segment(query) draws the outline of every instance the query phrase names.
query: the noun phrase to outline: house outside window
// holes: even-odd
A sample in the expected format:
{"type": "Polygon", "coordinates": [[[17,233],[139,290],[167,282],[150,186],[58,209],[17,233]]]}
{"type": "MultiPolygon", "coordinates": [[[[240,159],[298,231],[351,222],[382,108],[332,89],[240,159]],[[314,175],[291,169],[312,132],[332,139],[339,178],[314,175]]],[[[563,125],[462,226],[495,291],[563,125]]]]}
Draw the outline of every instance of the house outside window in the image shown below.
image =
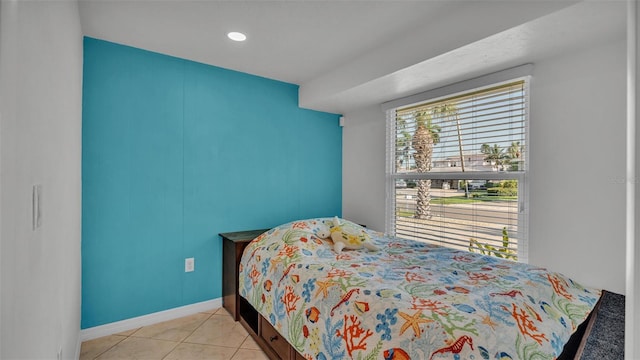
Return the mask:
{"type": "Polygon", "coordinates": [[[396,236],[523,262],[528,260],[527,227],[528,207],[527,200],[528,142],[529,76],[392,108],[387,110],[387,214],[386,233],[396,236]]]}

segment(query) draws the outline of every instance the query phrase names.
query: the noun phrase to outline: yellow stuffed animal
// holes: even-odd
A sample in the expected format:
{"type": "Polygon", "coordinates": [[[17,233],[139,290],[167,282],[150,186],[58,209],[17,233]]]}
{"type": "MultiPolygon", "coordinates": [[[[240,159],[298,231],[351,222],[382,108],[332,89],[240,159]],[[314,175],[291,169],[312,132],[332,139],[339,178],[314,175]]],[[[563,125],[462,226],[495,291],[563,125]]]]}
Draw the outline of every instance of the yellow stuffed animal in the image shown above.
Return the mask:
{"type": "Polygon", "coordinates": [[[364,247],[369,250],[376,251],[379,249],[372,243],[371,236],[361,227],[353,223],[346,221],[342,224],[336,215],[333,220],[333,225],[330,229],[330,236],[334,243],[334,250],[339,254],[344,248],[351,249],[359,249],[364,247]]]}

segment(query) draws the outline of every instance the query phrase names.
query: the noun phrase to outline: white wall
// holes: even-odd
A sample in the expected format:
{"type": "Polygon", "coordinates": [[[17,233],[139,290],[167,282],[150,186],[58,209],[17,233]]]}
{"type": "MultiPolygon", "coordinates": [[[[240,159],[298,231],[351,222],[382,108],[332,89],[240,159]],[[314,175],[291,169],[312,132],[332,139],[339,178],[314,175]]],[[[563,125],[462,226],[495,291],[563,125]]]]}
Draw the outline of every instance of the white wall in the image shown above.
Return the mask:
{"type": "Polygon", "coordinates": [[[80,301],[81,157],[82,40],[77,1],[0,1],[0,170],[1,224],[0,232],[1,278],[0,359],[56,359],[60,348],[64,359],[77,357],[80,321],[80,301]],[[31,193],[33,184],[42,184],[42,226],[34,232],[31,227],[31,193]]]}
{"type": "Polygon", "coordinates": [[[635,0],[627,0],[628,10],[627,27],[628,33],[628,51],[627,55],[629,70],[628,84],[629,88],[628,97],[628,129],[636,132],[630,131],[627,150],[630,154],[627,167],[628,205],[627,219],[629,220],[627,238],[627,294],[625,306],[625,353],[628,359],[640,358],[640,342],[636,340],[640,334],[640,192],[638,186],[640,182],[640,128],[638,124],[638,118],[640,114],[640,69],[640,27],[638,23],[640,19],[640,7],[635,0]]]}
{"type": "Polygon", "coordinates": [[[625,293],[625,273],[624,266],[625,252],[626,182],[626,41],[622,40],[612,44],[594,47],[584,52],[541,61],[535,64],[531,101],[531,136],[532,142],[530,194],[530,262],[551,268],[588,283],[620,293],[625,293]]]}
{"type": "Polygon", "coordinates": [[[343,217],[378,231],[384,231],[385,221],[385,131],[385,115],[378,105],[345,114],[345,125],[343,129],[343,149],[342,182],[343,190],[342,209],[343,217]]]}
{"type": "MultiPolygon", "coordinates": [[[[534,63],[534,72],[531,86],[530,151],[530,215],[529,262],[562,272],[586,284],[621,293],[625,291],[625,178],[626,51],[624,38],[619,41],[606,44],[592,44],[589,50],[539,59],[531,59],[534,63]]],[[[343,134],[343,216],[368,225],[375,230],[384,231],[385,117],[378,106],[345,113],[346,124],[343,134]]]]}

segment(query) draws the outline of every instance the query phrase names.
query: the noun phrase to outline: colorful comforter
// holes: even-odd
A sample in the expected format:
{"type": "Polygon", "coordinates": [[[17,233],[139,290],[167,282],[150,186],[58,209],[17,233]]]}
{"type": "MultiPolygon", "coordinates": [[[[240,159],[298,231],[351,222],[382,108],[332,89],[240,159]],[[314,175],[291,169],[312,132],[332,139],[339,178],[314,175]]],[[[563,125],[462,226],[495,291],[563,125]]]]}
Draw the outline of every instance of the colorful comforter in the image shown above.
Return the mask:
{"type": "Polygon", "coordinates": [[[585,287],[560,274],[529,265],[403,239],[385,237],[381,234],[369,231],[380,251],[346,250],[339,254],[334,251],[330,240],[319,239],[314,233],[332,219],[328,218],[299,221],[277,227],[258,237],[248,246],[243,255],[240,274],[240,295],[247,299],[296,349],[308,359],[552,359],[558,356],[571,335],[586,318],[599,298],[601,291],[585,287]]]}

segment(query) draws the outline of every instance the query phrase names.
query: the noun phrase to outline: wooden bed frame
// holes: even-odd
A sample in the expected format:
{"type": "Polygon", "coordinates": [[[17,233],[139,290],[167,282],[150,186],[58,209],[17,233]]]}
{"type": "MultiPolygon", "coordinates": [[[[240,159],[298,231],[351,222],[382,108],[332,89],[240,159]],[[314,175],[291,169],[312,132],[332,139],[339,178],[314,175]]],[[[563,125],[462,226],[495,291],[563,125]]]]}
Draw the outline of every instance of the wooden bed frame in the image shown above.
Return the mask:
{"type": "MultiPolygon", "coordinates": [[[[223,240],[223,306],[233,317],[235,321],[239,321],[256,342],[271,360],[306,360],[286,340],[283,336],[278,333],[268,321],[255,310],[249,302],[240,296],[238,290],[239,266],[244,249],[252,240],[269,229],[223,233],[219,234],[223,240]]],[[[580,359],[587,339],[590,333],[598,311],[600,310],[601,298],[585,322],[579,326],[575,333],[571,336],[558,360],[580,359]]]]}

